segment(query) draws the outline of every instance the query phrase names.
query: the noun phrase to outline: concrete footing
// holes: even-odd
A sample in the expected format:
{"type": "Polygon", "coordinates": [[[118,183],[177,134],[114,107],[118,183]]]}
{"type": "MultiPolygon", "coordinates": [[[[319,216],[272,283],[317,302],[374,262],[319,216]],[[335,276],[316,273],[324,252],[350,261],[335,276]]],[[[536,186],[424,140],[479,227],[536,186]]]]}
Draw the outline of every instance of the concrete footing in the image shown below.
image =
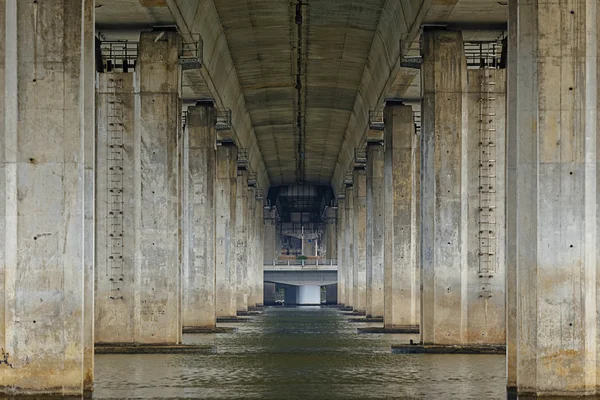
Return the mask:
{"type": "Polygon", "coordinates": [[[392,345],[392,352],[398,354],[495,354],[502,355],[506,353],[506,346],[502,345],[433,345],[411,344],[406,345],[392,345]]]}
{"type": "Polygon", "coordinates": [[[231,316],[233,317],[217,317],[217,323],[242,323],[251,322],[254,320],[251,318],[241,318],[235,317],[231,316]]]}
{"type": "Polygon", "coordinates": [[[165,344],[96,344],[95,349],[95,354],[208,354],[216,352],[216,347],[208,345],[185,345],[179,344],[175,345],[165,344]]]}
{"type": "Polygon", "coordinates": [[[372,333],[395,334],[419,334],[420,332],[419,326],[397,326],[393,327],[374,327],[358,328],[357,331],[359,333],[372,333]]]}
{"type": "Polygon", "coordinates": [[[351,318],[347,321],[349,322],[354,323],[383,323],[383,318],[381,317],[367,317],[363,318],[351,318]]]}
{"type": "Polygon", "coordinates": [[[183,334],[200,334],[221,333],[231,333],[236,332],[239,328],[231,327],[203,327],[190,326],[186,327],[183,327],[183,334]]]}

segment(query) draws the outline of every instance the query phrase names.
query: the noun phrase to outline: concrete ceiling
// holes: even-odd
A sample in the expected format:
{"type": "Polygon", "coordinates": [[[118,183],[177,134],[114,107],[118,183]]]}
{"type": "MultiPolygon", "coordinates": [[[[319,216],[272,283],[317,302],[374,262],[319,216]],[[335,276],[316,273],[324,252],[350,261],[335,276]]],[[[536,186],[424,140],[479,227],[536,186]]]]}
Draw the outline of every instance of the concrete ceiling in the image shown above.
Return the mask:
{"type": "Polygon", "coordinates": [[[297,0],[96,0],[97,30],[127,31],[177,23],[183,34],[200,34],[204,43],[204,68],[193,76],[188,74],[184,83],[186,96],[190,98],[204,98],[212,95],[218,106],[232,108],[234,126],[240,145],[250,149],[252,164],[264,185],[294,184],[299,178],[299,165],[305,172],[303,177],[306,183],[331,185],[335,188],[342,183],[344,172],[352,165],[355,148],[363,142],[367,130],[369,109],[381,107],[386,98],[419,98],[419,79],[416,71],[399,67],[400,41],[416,40],[421,22],[432,24],[445,24],[496,28],[507,22],[507,6],[504,0],[304,0],[302,8],[303,21],[300,32],[295,22],[297,0]],[[297,120],[298,111],[303,116],[302,123],[305,133],[300,153],[297,120]],[[301,91],[296,88],[297,68],[301,69],[301,91]]]}

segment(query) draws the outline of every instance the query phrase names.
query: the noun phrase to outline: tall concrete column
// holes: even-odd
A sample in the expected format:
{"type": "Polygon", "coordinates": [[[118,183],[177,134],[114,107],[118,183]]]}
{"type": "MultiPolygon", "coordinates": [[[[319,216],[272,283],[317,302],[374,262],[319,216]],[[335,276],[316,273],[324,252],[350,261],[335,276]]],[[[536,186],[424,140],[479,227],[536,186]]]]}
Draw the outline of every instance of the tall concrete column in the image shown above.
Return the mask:
{"type": "Polygon", "coordinates": [[[96,214],[96,342],[149,343],[179,343],[181,338],[180,291],[179,195],[178,190],[181,101],[179,92],[180,72],[178,60],[181,37],[175,33],[144,32],[140,38],[136,70],[132,78],[131,74],[100,74],[97,103],[96,214]]]}
{"type": "Polygon", "coordinates": [[[265,262],[269,263],[277,259],[277,249],[276,226],[276,210],[273,206],[269,211],[265,211],[268,215],[268,219],[265,220],[264,228],[265,232],[264,235],[265,239],[264,252],[264,258],[265,262]]]}
{"type": "Polygon", "coordinates": [[[384,136],[385,144],[384,167],[384,208],[385,212],[384,231],[384,327],[388,328],[417,326],[420,322],[420,271],[419,248],[420,154],[419,137],[415,134],[412,107],[396,103],[387,102],[385,109],[385,127],[384,136]]]}
{"type": "Polygon", "coordinates": [[[337,234],[338,254],[337,259],[338,271],[337,275],[338,279],[338,303],[347,306],[346,289],[347,285],[346,276],[347,265],[346,260],[346,254],[345,227],[346,229],[345,220],[345,195],[341,194],[338,194],[337,223],[337,234]]]}
{"type": "Polygon", "coordinates": [[[260,251],[263,251],[258,247],[257,236],[257,228],[258,230],[256,214],[256,187],[251,185],[248,189],[248,214],[249,216],[247,237],[248,245],[248,308],[253,310],[256,306],[256,297],[262,295],[255,292],[257,290],[257,286],[255,282],[256,266],[256,260],[260,251]]]}
{"type": "Polygon", "coordinates": [[[422,70],[424,94],[423,100],[422,177],[422,237],[421,248],[422,276],[421,335],[423,343],[448,344],[501,344],[505,342],[504,291],[504,251],[502,246],[504,221],[504,117],[505,111],[504,76],[502,71],[483,70],[469,72],[468,80],[461,32],[426,30],[424,34],[424,61],[422,70]]]}
{"type": "Polygon", "coordinates": [[[353,251],[354,259],[353,271],[354,275],[353,281],[354,287],[353,296],[353,306],[355,311],[362,312],[366,312],[366,281],[367,277],[366,266],[366,226],[367,222],[366,191],[366,168],[355,168],[353,173],[354,215],[353,223],[354,241],[353,251]]]}
{"type": "Polygon", "coordinates": [[[216,323],[215,315],[215,190],[216,168],[216,133],[214,128],[215,108],[209,105],[188,107],[184,136],[182,177],[183,187],[183,243],[184,247],[182,273],[182,326],[214,327],[216,323]]]}
{"type": "Polygon", "coordinates": [[[367,152],[367,185],[366,254],[366,315],[373,317],[383,317],[384,313],[384,228],[385,222],[384,211],[384,148],[380,142],[368,143],[367,152]]]}
{"type": "MultiPolygon", "coordinates": [[[[264,279],[264,252],[260,251],[256,251],[255,264],[253,269],[255,286],[254,290],[255,298],[251,301],[259,307],[263,305],[264,279]]],[[[263,194],[259,192],[256,199],[256,217],[257,249],[262,249],[264,246],[264,219],[263,194]]]]}
{"type": "Polygon", "coordinates": [[[344,271],[346,286],[346,294],[344,303],[349,307],[354,307],[354,198],[352,185],[347,185],[345,189],[345,215],[344,238],[345,245],[344,260],[346,267],[344,271]]]}
{"type": "Polygon", "coordinates": [[[509,292],[508,383],[521,394],[554,395],[580,395],[597,393],[598,389],[598,258],[598,151],[597,147],[598,85],[598,3],[590,0],[570,3],[569,8],[543,1],[514,1],[510,2],[509,106],[508,150],[509,164],[507,169],[509,189],[507,222],[509,241],[507,247],[508,287],[516,290],[509,292]]]}
{"type": "Polygon", "coordinates": [[[249,270],[252,264],[252,258],[248,258],[248,231],[250,228],[249,219],[253,218],[249,211],[248,169],[239,169],[237,175],[236,216],[236,227],[235,231],[236,243],[236,263],[235,268],[237,292],[236,293],[236,299],[237,311],[248,311],[248,298],[250,294],[250,287],[249,278],[252,274],[249,270]]]}
{"type": "Polygon", "coordinates": [[[337,227],[336,210],[328,206],[326,217],[325,241],[326,251],[325,258],[331,260],[337,258],[337,227]]]}
{"type": "Polygon", "coordinates": [[[2,359],[7,361],[0,378],[0,393],[41,395],[46,394],[79,396],[92,389],[93,373],[93,317],[89,295],[93,292],[93,260],[87,252],[93,247],[94,234],[90,227],[90,219],[93,215],[93,152],[94,91],[93,70],[94,26],[92,1],[48,1],[39,3],[4,0],[0,2],[0,139],[0,266],[2,307],[0,311],[2,359]]]}
{"type": "Polygon", "coordinates": [[[237,147],[232,143],[222,143],[217,146],[216,207],[216,317],[233,317],[237,315],[236,298],[236,281],[235,270],[236,250],[235,243],[237,176],[237,147]]]}

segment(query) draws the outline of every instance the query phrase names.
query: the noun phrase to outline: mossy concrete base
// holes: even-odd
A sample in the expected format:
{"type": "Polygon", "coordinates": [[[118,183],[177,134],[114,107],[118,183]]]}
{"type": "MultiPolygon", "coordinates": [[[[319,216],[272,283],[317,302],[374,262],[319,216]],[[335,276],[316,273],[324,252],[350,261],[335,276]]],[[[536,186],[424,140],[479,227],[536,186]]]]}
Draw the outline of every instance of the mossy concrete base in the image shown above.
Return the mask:
{"type": "Polygon", "coordinates": [[[207,327],[191,326],[183,327],[183,334],[197,334],[220,333],[229,333],[236,332],[239,328],[231,327],[207,327]]]}
{"type": "Polygon", "coordinates": [[[349,322],[354,323],[383,323],[383,318],[381,317],[367,317],[363,318],[352,318],[348,319],[349,322]]]}
{"type": "Polygon", "coordinates": [[[392,345],[392,352],[398,354],[499,354],[501,355],[506,354],[506,345],[437,345],[409,344],[407,345],[392,345]]]}
{"type": "Polygon", "coordinates": [[[95,354],[207,354],[216,352],[216,347],[209,345],[167,344],[126,344],[118,343],[114,344],[109,343],[105,344],[95,344],[95,354]]]}

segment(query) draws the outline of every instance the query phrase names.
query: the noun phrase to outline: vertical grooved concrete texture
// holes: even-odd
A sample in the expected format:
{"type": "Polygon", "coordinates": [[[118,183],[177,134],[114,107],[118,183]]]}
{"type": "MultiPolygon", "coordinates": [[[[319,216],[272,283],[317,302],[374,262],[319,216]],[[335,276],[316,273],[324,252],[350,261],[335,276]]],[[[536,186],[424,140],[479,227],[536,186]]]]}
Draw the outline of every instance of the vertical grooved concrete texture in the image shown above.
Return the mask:
{"type": "Polygon", "coordinates": [[[388,328],[419,325],[420,302],[419,277],[420,263],[418,250],[419,246],[419,188],[420,176],[419,137],[415,135],[412,107],[390,103],[385,108],[385,128],[384,137],[385,141],[384,170],[384,207],[385,213],[384,232],[384,326],[388,328]]]}
{"type": "Polygon", "coordinates": [[[337,258],[337,231],[336,210],[330,207],[327,207],[326,215],[325,228],[325,234],[324,236],[325,244],[324,244],[326,251],[323,257],[330,260],[337,258]]]}
{"type": "Polygon", "coordinates": [[[184,133],[183,187],[183,229],[184,241],[182,292],[182,312],[183,326],[215,327],[216,322],[215,291],[215,205],[216,153],[216,133],[214,127],[216,115],[215,108],[211,106],[195,106],[187,108],[186,129],[184,133]]]}
{"type": "Polygon", "coordinates": [[[353,293],[353,306],[356,311],[366,312],[366,224],[367,220],[366,199],[366,170],[363,168],[356,168],[353,173],[354,215],[353,223],[354,239],[354,264],[353,269],[354,273],[353,284],[354,288],[353,293]]]}
{"type": "Polygon", "coordinates": [[[113,343],[179,343],[181,339],[180,290],[180,249],[179,201],[180,193],[179,171],[180,125],[181,117],[179,50],[181,39],[176,33],[166,33],[160,37],[157,32],[143,32],[140,37],[136,70],[134,74],[99,74],[97,117],[96,202],[97,235],[96,248],[96,342],[113,343]],[[117,105],[123,105],[123,119],[122,147],[112,138],[119,123],[118,112],[110,110],[117,105]],[[123,183],[119,183],[113,172],[118,170],[121,163],[123,183]],[[114,208],[119,202],[123,204],[121,212],[114,208]],[[122,267],[117,267],[119,258],[122,251],[122,267]],[[123,217],[120,223],[115,217],[121,213],[123,217]],[[121,234],[115,224],[122,224],[121,234]]]}
{"type": "Polygon", "coordinates": [[[235,270],[235,258],[236,254],[235,242],[236,205],[237,165],[237,146],[230,144],[217,145],[216,205],[216,317],[231,317],[236,315],[235,270]]]}
{"type": "Polygon", "coordinates": [[[94,117],[93,74],[88,63],[93,60],[93,1],[51,0],[36,3],[12,0],[1,0],[0,5],[0,252],[1,299],[0,318],[4,325],[0,331],[0,346],[10,366],[5,365],[0,376],[0,391],[9,394],[47,394],[80,396],[92,387],[93,371],[91,332],[93,313],[89,296],[92,291],[93,259],[85,254],[94,245],[91,227],[93,196],[93,123],[94,117]]]}
{"type": "Polygon", "coordinates": [[[368,144],[367,153],[367,206],[366,259],[366,315],[374,317],[383,317],[384,313],[384,227],[385,223],[384,194],[384,146],[379,143],[368,144]]]}
{"type": "Polygon", "coordinates": [[[338,266],[338,303],[343,304],[347,307],[347,294],[346,296],[347,289],[346,272],[347,268],[346,261],[346,251],[347,243],[345,239],[345,232],[346,226],[345,213],[346,202],[344,197],[338,197],[337,222],[337,226],[338,266]]]}
{"type": "Polygon", "coordinates": [[[249,277],[248,271],[249,265],[253,265],[253,260],[248,257],[248,231],[250,226],[249,219],[253,217],[249,213],[249,209],[248,170],[238,170],[237,175],[236,216],[236,227],[234,232],[236,240],[236,263],[235,267],[236,297],[236,303],[237,311],[248,311],[248,300],[250,289],[248,281],[249,277]]]}
{"type": "Polygon", "coordinates": [[[344,230],[345,240],[344,238],[345,246],[344,260],[345,266],[344,271],[346,286],[345,304],[349,307],[355,307],[354,302],[354,233],[354,201],[353,188],[351,185],[345,187],[345,226],[344,230]]]}
{"type": "Polygon", "coordinates": [[[422,166],[421,253],[422,271],[421,338],[425,344],[501,344],[505,342],[504,271],[504,199],[505,71],[484,69],[467,72],[461,32],[426,30],[424,34],[423,93],[422,166]]]}
{"type": "Polygon", "coordinates": [[[595,394],[598,390],[598,283],[597,279],[598,257],[598,142],[597,137],[598,115],[598,3],[592,0],[573,1],[566,4],[535,0],[529,1],[514,0],[510,5],[511,40],[516,53],[510,60],[510,91],[511,111],[508,135],[509,150],[508,181],[514,196],[509,197],[510,207],[516,209],[508,214],[509,233],[517,235],[508,247],[509,284],[516,284],[516,291],[509,294],[509,385],[516,385],[518,393],[562,395],[595,394]]]}
{"type": "Polygon", "coordinates": [[[261,251],[257,251],[264,247],[264,238],[265,234],[264,223],[264,214],[263,200],[259,198],[256,199],[255,219],[256,229],[255,227],[256,239],[254,263],[252,267],[252,281],[254,282],[253,295],[251,302],[254,305],[259,306],[263,306],[264,278],[263,274],[264,266],[264,253],[261,251]]]}

